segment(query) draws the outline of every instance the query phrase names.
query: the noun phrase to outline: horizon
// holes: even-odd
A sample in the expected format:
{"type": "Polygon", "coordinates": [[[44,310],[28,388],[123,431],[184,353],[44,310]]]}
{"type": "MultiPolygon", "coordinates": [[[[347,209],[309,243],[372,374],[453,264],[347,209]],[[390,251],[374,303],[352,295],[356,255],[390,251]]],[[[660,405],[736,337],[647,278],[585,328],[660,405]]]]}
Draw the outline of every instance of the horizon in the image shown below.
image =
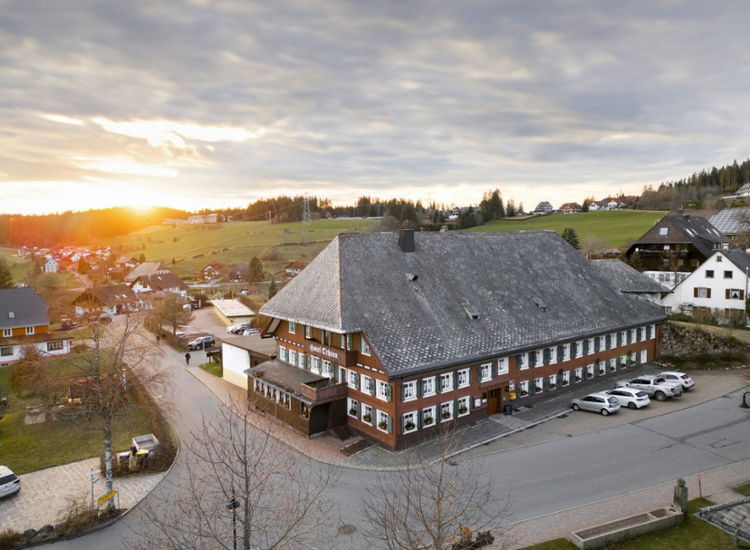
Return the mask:
{"type": "Polygon", "coordinates": [[[11,0],[0,23],[0,89],[5,100],[0,107],[0,213],[35,214],[124,206],[139,207],[163,205],[187,211],[240,207],[261,198],[309,193],[343,205],[365,196],[462,205],[479,203],[483,192],[495,188],[529,209],[544,199],[555,205],[621,194],[638,195],[644,186],[687,177],[694,172],[749,158],[748,89],[750,78],[740,69],[750,64],[750,4],[730,1],[720,11],[700,3],[647,5],[577,2],[539,6],[533,3],[438,5],[423,3],[343,4],[278,2],[271,5],[166,1],[156,6],[105,3],[94,6],[82,0],[47,7],[11,0]],[[706,28],[721,28],[723,33],[705,33],[706,28]]]}

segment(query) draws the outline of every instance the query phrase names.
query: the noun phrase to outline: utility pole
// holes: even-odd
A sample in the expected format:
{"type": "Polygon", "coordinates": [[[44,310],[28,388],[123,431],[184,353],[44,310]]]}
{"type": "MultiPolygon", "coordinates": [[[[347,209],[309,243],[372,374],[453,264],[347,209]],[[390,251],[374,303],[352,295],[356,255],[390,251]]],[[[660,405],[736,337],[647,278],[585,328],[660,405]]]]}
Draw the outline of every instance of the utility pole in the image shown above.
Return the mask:
{"type": "Polygon", "coordinates": [[[309,198],[306,193],[303,197],[303,223],[311,223],[311,216],[309,202],[309,198]]]}

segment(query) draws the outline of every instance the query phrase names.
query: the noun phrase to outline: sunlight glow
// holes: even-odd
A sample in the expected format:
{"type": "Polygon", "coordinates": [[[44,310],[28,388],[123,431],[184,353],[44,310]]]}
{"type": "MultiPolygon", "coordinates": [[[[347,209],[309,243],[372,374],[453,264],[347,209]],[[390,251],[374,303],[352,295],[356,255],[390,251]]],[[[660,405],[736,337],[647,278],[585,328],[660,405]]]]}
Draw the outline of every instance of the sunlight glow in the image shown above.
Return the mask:
{"type": "Polygon", "coordinates": [[[39,114],[39,117],[46,120],[59,123],[78,126],[83,126],[84,122],[78,119],[72,118],[64,115],[54,114],[39,114]]]}

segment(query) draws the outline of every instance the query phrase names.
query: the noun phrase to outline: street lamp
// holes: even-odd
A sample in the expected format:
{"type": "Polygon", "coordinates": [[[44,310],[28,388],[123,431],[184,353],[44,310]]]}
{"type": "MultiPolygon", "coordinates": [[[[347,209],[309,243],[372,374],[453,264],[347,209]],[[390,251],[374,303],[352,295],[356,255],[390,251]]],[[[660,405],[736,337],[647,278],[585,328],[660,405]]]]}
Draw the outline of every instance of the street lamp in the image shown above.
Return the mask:
{"type": "Polygon", "coordinates": [[[240,506],[240,502],[235,498],[234,493],[234,487],[232,493],[232,498],[226,507],[232,514],[233,543],[233,549],[236,550],[237,548],[237,542],[236,519],[236,511],[240,506]]]}

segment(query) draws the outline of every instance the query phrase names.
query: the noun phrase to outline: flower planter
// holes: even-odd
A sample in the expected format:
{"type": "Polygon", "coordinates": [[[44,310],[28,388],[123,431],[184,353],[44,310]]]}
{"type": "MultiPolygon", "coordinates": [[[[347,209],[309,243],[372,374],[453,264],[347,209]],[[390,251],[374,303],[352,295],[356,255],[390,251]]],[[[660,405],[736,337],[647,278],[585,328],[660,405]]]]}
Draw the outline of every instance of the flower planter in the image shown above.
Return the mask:
{"type": "Polygon", "coordinates": [[[387,424],[386,422],[382,422],[378,424],[378,427],[382,430],[387,430],[388,425],[387,424]]]}
{"type": "Polygon", "coordinates": [[[409,422],[410,423],[406,423],[404,427],[406,431],[410,431],[414,429],[415,429],[415,425],[413,423],[409,422]]]}
{"type": "Polygon", "coordinates": [[[524,397],[528,396],[528,392],[524,391],[522,391],[521,393],[520,391],[520,396],[523,397],[524,397]]]}
{"type": "Polygon", "coordinates": [[[550,390],[552,390],[556,389],[556,385],[555,384],[551,384],[549,387],[550,390]]]}
{"type": "Polygon", "coordinates": [[[356,416],[357,414],[357,410],[355,409],[351,409],[350,408],[349,413],[352,416],[356,416]]]}
{"type": "Polygon", "coordinates": [[[575,382],[580,382],[582,380],[581,377],[577,377],[579,376],[575,377],[575,382]]]}
{"type": "Polygon", "coordinates": [[[433,418],[429,417],[428,417],[423,420],[424,425],[427,426],[432,425],[434,421],[433,418]]]}
{"type": "Polygon", "coordinates": [[[442,419],[450,419],[451,417],[450,413],[442,413],[441,415],[442,419]]]}
{"type": "Polygon", "coordinates": [[[368,423],[370,423],[372,419],[371,420],[371,415],[367,414],[365,414],[364,416],[363,414],[362,420],[368,423]]]}
{"type": "Polygon", "coordinates": [[[465,407],[460,407],[458,410],[459,414],[464,414],[468,412],[468,409],[465,407]]]}

